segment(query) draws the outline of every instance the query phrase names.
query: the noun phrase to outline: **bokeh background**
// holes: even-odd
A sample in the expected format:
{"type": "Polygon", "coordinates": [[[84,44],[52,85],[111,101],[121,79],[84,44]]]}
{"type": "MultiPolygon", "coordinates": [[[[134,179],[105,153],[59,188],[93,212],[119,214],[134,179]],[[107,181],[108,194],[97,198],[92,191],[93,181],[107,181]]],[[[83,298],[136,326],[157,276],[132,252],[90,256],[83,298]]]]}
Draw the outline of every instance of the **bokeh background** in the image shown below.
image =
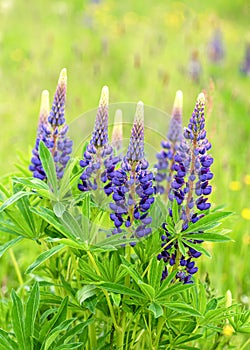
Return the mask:
{"type": "MultiPolygon", "coordinates": [[[[250,0],[171,1],[133,0],[120,1],[114,0],[25,0],[0,0],[0,168],[1,182],[5,181],[7,174],[18,171],[20,152],[27,157],[34,143],[39,111],[40,97],[42,89],[48,89],[53,97],[60,70],[65,66],[68,71],[67,119],[74,126],[74,120],[81,115],[82,126],[79,130],[85,138],[84,130],[89,128],[88,111],[96,108],[102,86],[106,84],[110,87],[110,103],[135,103],[139,100],[170,115],[176,90],[181,89],[184,95],[183,119],[186,124],[193,109],[199,91],[205,91],[208,100],[207,113],[208,136],[213,146],[212,152],[215,159],[213,169],[215,176],[213,181],[214,189],[212,200],[215,205],[225,205],[226,210],[233,211],[234,215],[222,225],[230,230],[234,242],[218,245],[207,245],[213,256],[212,260],[204,257],[201,263],[200,278],[204,280],[207,271],[215,292],[223,295],[228,288],[232,291],[234,299],[250,305],[250,200],[250,77],[241,73],[240,66],[244,60],[247,43],[250,39],[250,0]],[[220,62],[214,62],[208,54],[209,44],[216,30],[221,32],[224,55],[220,62]],[[200,70],[198,80],[190,74],[191,58],[199,63],[200,70]]],[[[8,288],[15,287],[16,280],[11,261],[7,255],[1,259],[1,279],[9,275],[8,288]]],[[[24,270],[32,262],[32,254],[27,254],[27,247],[17,248],[17,261],[24,270]]],[[[155,128],[163,134],[167,134],[168,120],[163,118],[161,122],[157,121],[155,128]]],[[[152,112],[147,118],[153,118],[152,112]]],[[[0,243],[4,240],[0,235],[0,243]]],[[[150,144],[150,139],[145,141],[150,144]]],[[[158,143],[160,149],[160,137],[158,143]]]]}

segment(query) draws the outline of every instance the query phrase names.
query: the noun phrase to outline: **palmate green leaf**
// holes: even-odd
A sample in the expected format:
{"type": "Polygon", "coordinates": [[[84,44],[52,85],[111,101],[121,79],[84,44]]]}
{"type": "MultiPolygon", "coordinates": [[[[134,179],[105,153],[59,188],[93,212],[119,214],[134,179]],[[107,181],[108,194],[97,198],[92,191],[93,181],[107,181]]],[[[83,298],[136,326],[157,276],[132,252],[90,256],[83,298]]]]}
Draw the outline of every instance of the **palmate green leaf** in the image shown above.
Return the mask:
{"type": "Polygon", "coordinates": [[[39,150],[39,156],[42,163],[43,168],[45,172],[52,191],[53,192],[55,193],[56,197],[58,197],[58,184],[56,172],[55,164],[51,153],[47,147],[45,145],[43,141],[41,141],[40,140],[38,152],[39,150]]]}
{"type": "Polygon", "coordinates": [[[198,310],[195,309],[190,305],[184,303],[178,302],[162,302],[161,304],[170,309],[176,311],[180,313],[184,313],[193,316],[200,317],[201,315],[198,310]]]}
{"type": "Polygon", "coordinates": [[[161,282],[162,272],[164,268],[164,261],[161,259],[160,261],[156,259],[152,259],[150,263],[150,266],[148,274],[148,279],[149,283],[154,289],[158,290],[158,289],[160,286],[161,282]]]}
{"type": "Polygon", "coordinates": [[[48,335],[44,343],[44,350],[54,349],[55,348],[55,344],[53,344],[58,336],[64,331],[68,329],[70,326],[70,325],[76,320],[72,318],[72,319],[65,320],[58,325],[57,327],[53,328],[49,334],[48,335]]]}
{"type": "MultiPolygon", "coordinates": [[[[166,298],[172,295],[173,295],[184,292],[186,290],[194,287],[194,284],[185,284],[178,282],[178,283],[165,287],[161,287],[155,297],[155,301],[161,303],[167,300],[166,298]]],[[[176,272],[175,270],[173,273],[173,276],[175,276],[176,272]]]]}
{"type": "Polygon", "coordinates": [[[18,344],[9,337],[9,333],[6,332],[1,329],[0,330],[0,350],[19,350],[18,344]]]}
{"type": "Polygon", "coordinates": [[[86,192],[84,197],[82,201],[82,210],[81,225],[83,229],[84,240],[89,240],[90,220],[91,211],[90,206],[91,203],[90,194],[89,192],[86,192]]]}
{"type": "Polygon", "coordinates": [[[30,210],[31,205],[30,204],[29,200],[27,197],[23,197],[17,202],[17,206],[20,212],[23,217],[28,229],[29,229],[28,235],[31,237],[35,237],[36,235],[36,229],[35,220],[33,214],[30,210]]]}
{"type": "Polygon", "coordinates": [[[40,254],[36,260],[26,269],[25,273],[28,274],[35,270],[38,267],[52,256],[57,253],[61,250],[65,248],[65,246],[64,244],[60,244],[56,246],[55,246],[47,251],[44,252],[40,254]]]}
{"type": "Polygon", "coordinates": [[[220,224],[220,220],[221,220],[233,214],[230,212],[222,212],[218,211],[218,212],[208,214],[199,220],[195,223],[194,224],[190,223],[189,227],[184,232],[184,234],[188,233],[197,232],[201,230],[205,230],[206,229],[211,228],[220,224]]]}
{"type": "Polygon", "coordinates": [[[39,210],[35,208],[31,208],[31,212],[32,211],[43,219],[50,224],[57,230],[66,237],[75,241],[77,241],[75,236],[59,221],[59,218],[57,218],[54,212],[47,208],[40,207],[39,210]]]}
{"type": "MultiPolygon", "coordinates": [[[[179,337],[177,337],[174,343],[175,346],[189,342],[190,342],[197,339],[201,338],[204,335],[202,334],[195,334],[190,336],[186,335],[182,335],[179,337]]],[[[183,349],[183,347],[180,348],[183,349]]],[[[197,349],[196,347],[195,349],[197,349]]]]}
{"type": "Polygon", "coordinates": [[[86,321],[76,325],[73,327],[67,330],[64,335],[63,335],[57,340],[56,345],[57,343],[56,347],[57,349],[60,345],[64,345],[68,343],[71,343],[71,339],[77,335],[82,333],[85,328],[94,321],[94,319],[90,319],[86,321]]]}
{"type": "Polygon", "coordinates": [[[11,298],[13,303],[12,310],[12,323],[14,332],[16,336],[18,345],[20,350],[26,350],[27,346],[25,334],[24,323],[24,314],[23,305],[21,300],[15,292],[13,289],[11,292],[11,298]]]}
{"type": "Polygon", "coordinates": [[[146,297],[151,301],[154,299],[155,295],[155,291],[153,287],[148,284],[144,283],[144,282],[140,280],[138,281],[137,282],[137,283],[139,287],[145,296],[146,297]]]}
{"type": "Polygon", "coordinates": [[[15,238],[11,240],[0,246],[0,259],[2,256],[7,250],[15,245],[20,242],[23,238],[24,237],[19,237],[15,238]]]}
{"type": "Polygon", "coordinates": [[[184,243],[190,247],[204,254],[210,258],[211,258],[211,254],[204,248],[199,244],[195,244],[190,242],[187,240],[183,240],[184,243]]]}
{"type": "Polygon", "coordinates": [[[65,205],[61,202],[56,202],[53,206],[53,210],[55,214],[58,218],[61,218],[63,215],[66,209],[65,205]]]}
{"type": "Polygon", "coordinates": [[[0,213],[10,206],[17,202],[19,200],[23,197],[33,195],[33,193],[31,192],[23,191],[19,191],[5,201],[0,208],[0,213]]]}
{"type": "Polygon", "coordinates": [[[39,179],[31,177],[25,178],[20,178],[14,177],[13,180],[15,183],[19,183],[32,190],[36,190],[36,192],[34,193],[32,194],[36,194],[44,198],[53,199],[51,196],[51,192],[48,185],[43,181],[39,179]]]}
{"type": "Polygon", "coordinates": [[[68,301],[68,297],[67,297],[65,298],[64,298],[58,310],[51,319],[44,324],[40,331],[39,338],[40,342],[42,342],[44,346],[48,337],[48,336],[52,330],[61,324],[66,318],[68,301]]]}
{"type": "Polygon", "coordinates": [[[27,340],[30,340],[30,347],[26,347],[28,348],[26,350],[30,349],[32,350],[33,348],[31,341],[32,341],[32,337],[34,336],[34,328],[36,317],[38,310],[40,298],[39,291],[39,287],[37,282],[35,282],[31,291],[28,299],[26,308],[25,325],[25,335],[27,340]]]}
{"type": "Polygon", "coordinates": [[[100,288],[106,289],[106,290],[114,293],[118,293],[124,295],[125,295],[136,298],[140,298],[145,299],[145,298],[144,294],[140,293],[125,286],[121,284],[115,283],[104,282],[97,285],[96,286],[100,288]]]}
{"type": "Polygon", "coordinates": [[[163,315],[163,310],[161,306],[161,305],[158,304],[154,302],[152,302],[149,307],[149,310],[153,312],[151,313],[153,313],[155,318],[157,318],[163,315]]]}
{"type": "Polygon", "coordinates": [[[83,234],[82,229],[77,221],[69,211],[64,211],[64,212],[60,218],[59,219],[71,234],[73,236],[77,239],[79,240],[80,238],[83,242],[85,238],[83,234]]]}

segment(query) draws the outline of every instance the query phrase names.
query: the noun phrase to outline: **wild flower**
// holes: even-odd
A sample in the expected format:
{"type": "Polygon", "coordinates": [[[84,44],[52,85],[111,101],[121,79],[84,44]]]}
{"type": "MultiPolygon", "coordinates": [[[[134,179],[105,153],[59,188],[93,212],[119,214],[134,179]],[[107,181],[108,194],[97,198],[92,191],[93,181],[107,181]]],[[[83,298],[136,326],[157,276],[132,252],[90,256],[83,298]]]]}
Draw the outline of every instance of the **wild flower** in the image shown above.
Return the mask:
{"type": "Polygon", "coordinates": [[[250,76],[250,43],[247,43],[245,51],[245,56],[243,61],[240,66],[240,72],[245,75],[250,76]]]}
{"type": "Polygon", "coordinates": [[[176,93],[173,109],[168,132],[167,139],[162,141],[161,145],[163,149],[156,155],[158,162],[155,166],[157,172],[155,176],[156,186],[156,193],[164,194],[167,199],[173,174],[174,156],[179,147],[180,143],[183,138],[182,119],[182,112],[183,96],[182,91],[178,90],[176,93]]]}
{"type": "Polygon", "coordinates": [[[209,58],[211,62],[218,63],[222,61],[225,55],[225,51],[224,46],[222,32],[217,28],[213,33],[213,34],[208,44],[208,58],[209,58]]]}
{"type": "MultiPolygon", "coordinates": [[[[213,174],[210,169],[214,159],[208,153],[211,147],[206,137],[204,111],[205,100],[203,92],[198,97],[196,105],[187,128],[184,129],[184,139],[181,143],[179,148],[174,158],[175,163],[173,164],[174,174],[169,195],[171,201],[176,200],[179,207],[179,213],[180,217],[183,222],[182,227],[182,231],[186,230],[190,222],[194,223],[204,216],[204,211],[208,210],[211,205],[208,201],[208,196],[212,191],[212,187],[208,182],[213,178],[213,174]]],[[[177,273],[176,277],[185,283],[190,283],[192,275],[197,272],[198,268],[195,265],[193,258],[197,258],[202,254],[193,248],[189,248],[186,257],[179,253],[179,249],[178,242],[174,242],[168,245],[167,244],[171,239],[171,235],[167,228],[167,224],[163,224],[163,228],[165,232],[162,236],[164,250],[157,258],[162,259],[171,266],[177,265],[179,269],[177,273]]],[[[162,276],[165,277],[168,273],[167,266],[162,276]]],[[[201,243],[201,241],[193,240],[192,243],[196,244],[201,243]]],[[[170,216],[172,216],[172,212],[170,208],[170,216]]]]}
{"type": "Polygon", "coordinates": [[[190,62],[189,60],[188,67],[188,74],[191,80],[197,83],[200,81],[201,76],[202,72],[202,68],[201,63],[199,58],[199,54],[197,50],[194,50],[191,55],[190,62]]]}
{"type": "Polygon", "coordinates": [[[108,178],[108,174],[107,169],[114,168],[119,159],[115,159],[112,155],[113,155],[113,150],[112,146],[108,143],[108,115],[109,93],[108,87],[104,86],[102,89],[101,96],[97,113],[95,122],[95,126],[92,135],[92,137],[83,155],[83,158],[80,162],[80,166],[84,169],[80,178],[81,182],[78,185],[78,189],[81,191],[88,191],[92,190],[103,189],[103,185],[107,182],[108,178]]]}
{"type": "Polygon", "coordinates": [[[46,179],[46,175],[43,168],[38,152],[40,141],[43,141],[52,154],[55,163],[57,176],[58,179],[62,178],[66,166],[70,158],[70,154],[72,153],[72,147],[73,143],[67,136],[68,127],[65,123],[65,104],[67,84],[67,70],[63,68],[60,74],[56,91],[54,97],[51,110],[49,112],[49,93],[45,90],[42,94],[38,128],[36,142],[35,146],[32,152],[33,155],[29,169],[33,172],[33,176],[42,180],[46,179]]]}
{"type": "Polygon", "coordinates": [[[111,180],[109,184],[106,188],[107,194],[112,194],[113,201],[109,204],[112,211],[110,217],[113,222],[115,227],[112,232],[113,234],[124,233],[125,238],[127,234],[131,237],[135,237],[139,238],[150,234],[152,229],[148,226],[152,220],[148,215],[150,207],[154,201],[153,195],[154,191],[153,186],[153,176],[152,172],[148,171],[148,163],[145,158],[144,153],[144,107],[142,102],[138,102],[137,107],[128,148],[127,153],[124,157],[120,168],[114,170],[110,175],[111,180]]]}

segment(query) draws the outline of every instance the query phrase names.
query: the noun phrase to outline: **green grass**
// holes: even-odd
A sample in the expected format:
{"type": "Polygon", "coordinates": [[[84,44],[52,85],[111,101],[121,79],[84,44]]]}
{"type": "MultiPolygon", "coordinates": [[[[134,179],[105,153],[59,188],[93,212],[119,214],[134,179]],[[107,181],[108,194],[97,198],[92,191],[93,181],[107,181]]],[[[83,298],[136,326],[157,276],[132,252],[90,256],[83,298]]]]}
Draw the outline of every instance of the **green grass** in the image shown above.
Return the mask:
{"type": "MultiPolygon", "coordinates": [[[[41,90],[49,89],[52,98],[61,68],[68,67],[67,121],[72,121],[80,115],[96,107],[98,102],[101,87],[106,83],[110,89],[110,102],[136,102],[141,99],[146,105],[156,107],[170,114],[176,89],[182,89],[184,94],[184,122],[186,123],[193,108],[197,94],[204,89],[209,90],[210,78],[214,80],[213,110],[208,119],[208,134],[213,145],[213,154],[215,158],[213,169],[215,173],[213,201],[216,205],[224,204],[235,213],[234,217],[225,223],[225,227],[232,229],[231,236],[236,242],[212,247],[213,260],[203,259],[201,271],[201,278],[208,271],[214,288],[224,294],[229,287],[235,299],[239,300],[244,296],[250,297],[249,257],[250,237],[249,227],[250,222],[241,216],[242,209],[250,207],[249,202],[250,186],[244,183],[244,177],[250,173],[250,153],[249,144],[250,122],[249,79],[239,75],[238,67],[244,53],[244,46],[247,34],[250,12],[249,1],[211,1],[207,2],[193,1],[123,1],[107,0],[96,6],[86,1],[13,0],[0,2],[1,19],[0,24],[0,111],[1,125],[0,138],[1,142],[0,155],[1,163],[0,174],[3,175],[16,169],[13,164],[18,162],[17,149],[27,154],[34,142],[39,109],[41,90]],[[226,56],[224,64],[216,67],[207,61],[206,45],[216,24],[222,29],[226,47],[226,56]],[[203,75],[200,84],[192,83],[184,72],[191,53],[193,49],[198,49],[203,67],[203,75]],[[231,181],[239,181],[242,187],[237,191],[230,190],[231,181]],[[13,4],[8,9],[4,4],[13,4]]],[[[5,267],[0,274],[8,273],[11,281],[15,279],[11,261],[6,256],[2,262],[5,267]]],[[[19,263],[24,266],[29,266],[29,256],[23,255],[23,251],[20,247],[16,252],[19,263]]],[[[82,124],[79,131],[84,138],[91,126],[89,120],[83,116],[81,120],[82,124]]],[[[155,124],[155,129],[165,134],[169,125],[163,122],[155,124]]],[[[151,119],[146,124],[154,125],[154,115],[150,113],[151,119]]]]}

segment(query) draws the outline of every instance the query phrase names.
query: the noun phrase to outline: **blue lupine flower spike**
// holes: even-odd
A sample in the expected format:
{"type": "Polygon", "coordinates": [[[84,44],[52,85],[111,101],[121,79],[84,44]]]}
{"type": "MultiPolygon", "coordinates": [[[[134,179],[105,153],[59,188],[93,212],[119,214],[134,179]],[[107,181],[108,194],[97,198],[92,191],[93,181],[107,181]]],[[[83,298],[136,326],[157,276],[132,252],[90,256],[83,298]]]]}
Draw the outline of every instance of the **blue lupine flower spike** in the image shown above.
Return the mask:
{"type": "MultiPolygon", "coordinates": [[[[188,228],[190,222],[195,223],[205,215],[205,211],[209,209],[211,205],[208,201],[208,196],[212,191],[212,187],[208,182],[214,177],[209,167],[213,164],[213,159],[208,153],[211,147],[211,145],[206,137],[204,112],[205,100],[204,94],[200,93],[198,98],[187,128],[184,129],[184,138],[174,158],[174,176],[171,185],[171,190],[169,196],[170,200],[175,199],[179,206],[179,215],[183,221],[182,232],[188,228]]],[[[185,283],[192,283],[192,275],[198,271],[193,260],[202,254],[193,248],[188,248],[186,256],[183,256],[180,252],[177,240],[167,245],[171,238],[171,234],[168,230],[167,223],[162,226],[165,232],[162,238],[164,249],[158,257],[159,259],[163,259],[166,263],[179,269],[175,277],[185,283]]],[[[203,241],[194,239],[189,241],[194,244],[199,244],[203,241]]],[[[162,276],[164,278],[169,274],[167,265],[162,276]]],[[[170,216],[173,214],[170,209],[170,216]]]]}
{"type": "Polygon", "coordinates": [[[70,158],[70,155],[72,151],[72,142],[66,135],[69,127],[65,123],[65,118],[64,114],[67,82],[67,72],[65,68],[61,71],[51,110],[49,112],[49,95],[47,91],[43,91],[41,105],[39,121],[36,144],[33,150],[32,165],[28,168],[33,172],[33,176],[45,181],[46,175],[42,167],[38,152],[39,144],[41,140],[42,140],[50,151],[53,157],[55,163],[57,176],[58,179],[62,178],[64,170],[70,158]]]}
{"type": "Polygon", "coordinates": [[[164,195],[165,201],[167,201],[170,189],[170,184],[172,180],[173,172],[174,157],[179,147],[180,143],[183,139],[182,117],[183,95],[182,91],[178,90],[176,93],[173,109],[168,132],[167,135],[167,140],[163,140],[160,145],[164,148],[156,155],[158,162],[154,167],[158,169],[155,177],[156,185],[156,192],[164,195]]]}
{"type": "Polygon", "coordinates": [[[43,170],[41,161],[38,152],[39,144],[41,140],[45,143],[48,148],[49,148],[54,145],[51,141],[51,131],[48,126],[49,104],[49,93],[47,90],[43,90],[41,97],[41,100],[39,118],[36,141],[35,146],[32,151],[31,165],[29,166],[29,170],[31,170],[35,178],[40,178],[38,179],[44,180],[46,177],[44,170],[43,170]]]}
{"type": "Polygon", "coordinates": [[[135,237],[139,238],[150,234],[152,229],[148,226],[152,220],[148,215],[150,207],[154,201],[153,194],[154,193],[152,179],[153,181],[153,176],[152,172],[147,171],[148,163],[144,157],[144,110],[143,103],[139,101],[136,111],[127,153],[122,162],[121,168],[114,170],[111,177],[110,185],[107,189],[112,196],[113,202],[109,204],[112,211],[110,217],[114,224],[115,228],[112,232],[113,234],[124,233],[124,237],[135,237]]]}
{"type": "MultiPolygon", "coordinates": [[[[108,141],[108,115],[109,93],[107,85],[102,88],[101,96],[97,113],[92,137],[83,155],[83,159],[80,162],[80,166],[84,169],[80,179],[81,182],[77,186],[80,191],[103,190],[104,184],[109,180],[109,175],[113,170],[119,159],[118,157],[113,157],[113,150],[108,141]]],[[[99,198],[95,198],[100,202],[104,200],[99,192],[98,196],[99,198]]]]}

